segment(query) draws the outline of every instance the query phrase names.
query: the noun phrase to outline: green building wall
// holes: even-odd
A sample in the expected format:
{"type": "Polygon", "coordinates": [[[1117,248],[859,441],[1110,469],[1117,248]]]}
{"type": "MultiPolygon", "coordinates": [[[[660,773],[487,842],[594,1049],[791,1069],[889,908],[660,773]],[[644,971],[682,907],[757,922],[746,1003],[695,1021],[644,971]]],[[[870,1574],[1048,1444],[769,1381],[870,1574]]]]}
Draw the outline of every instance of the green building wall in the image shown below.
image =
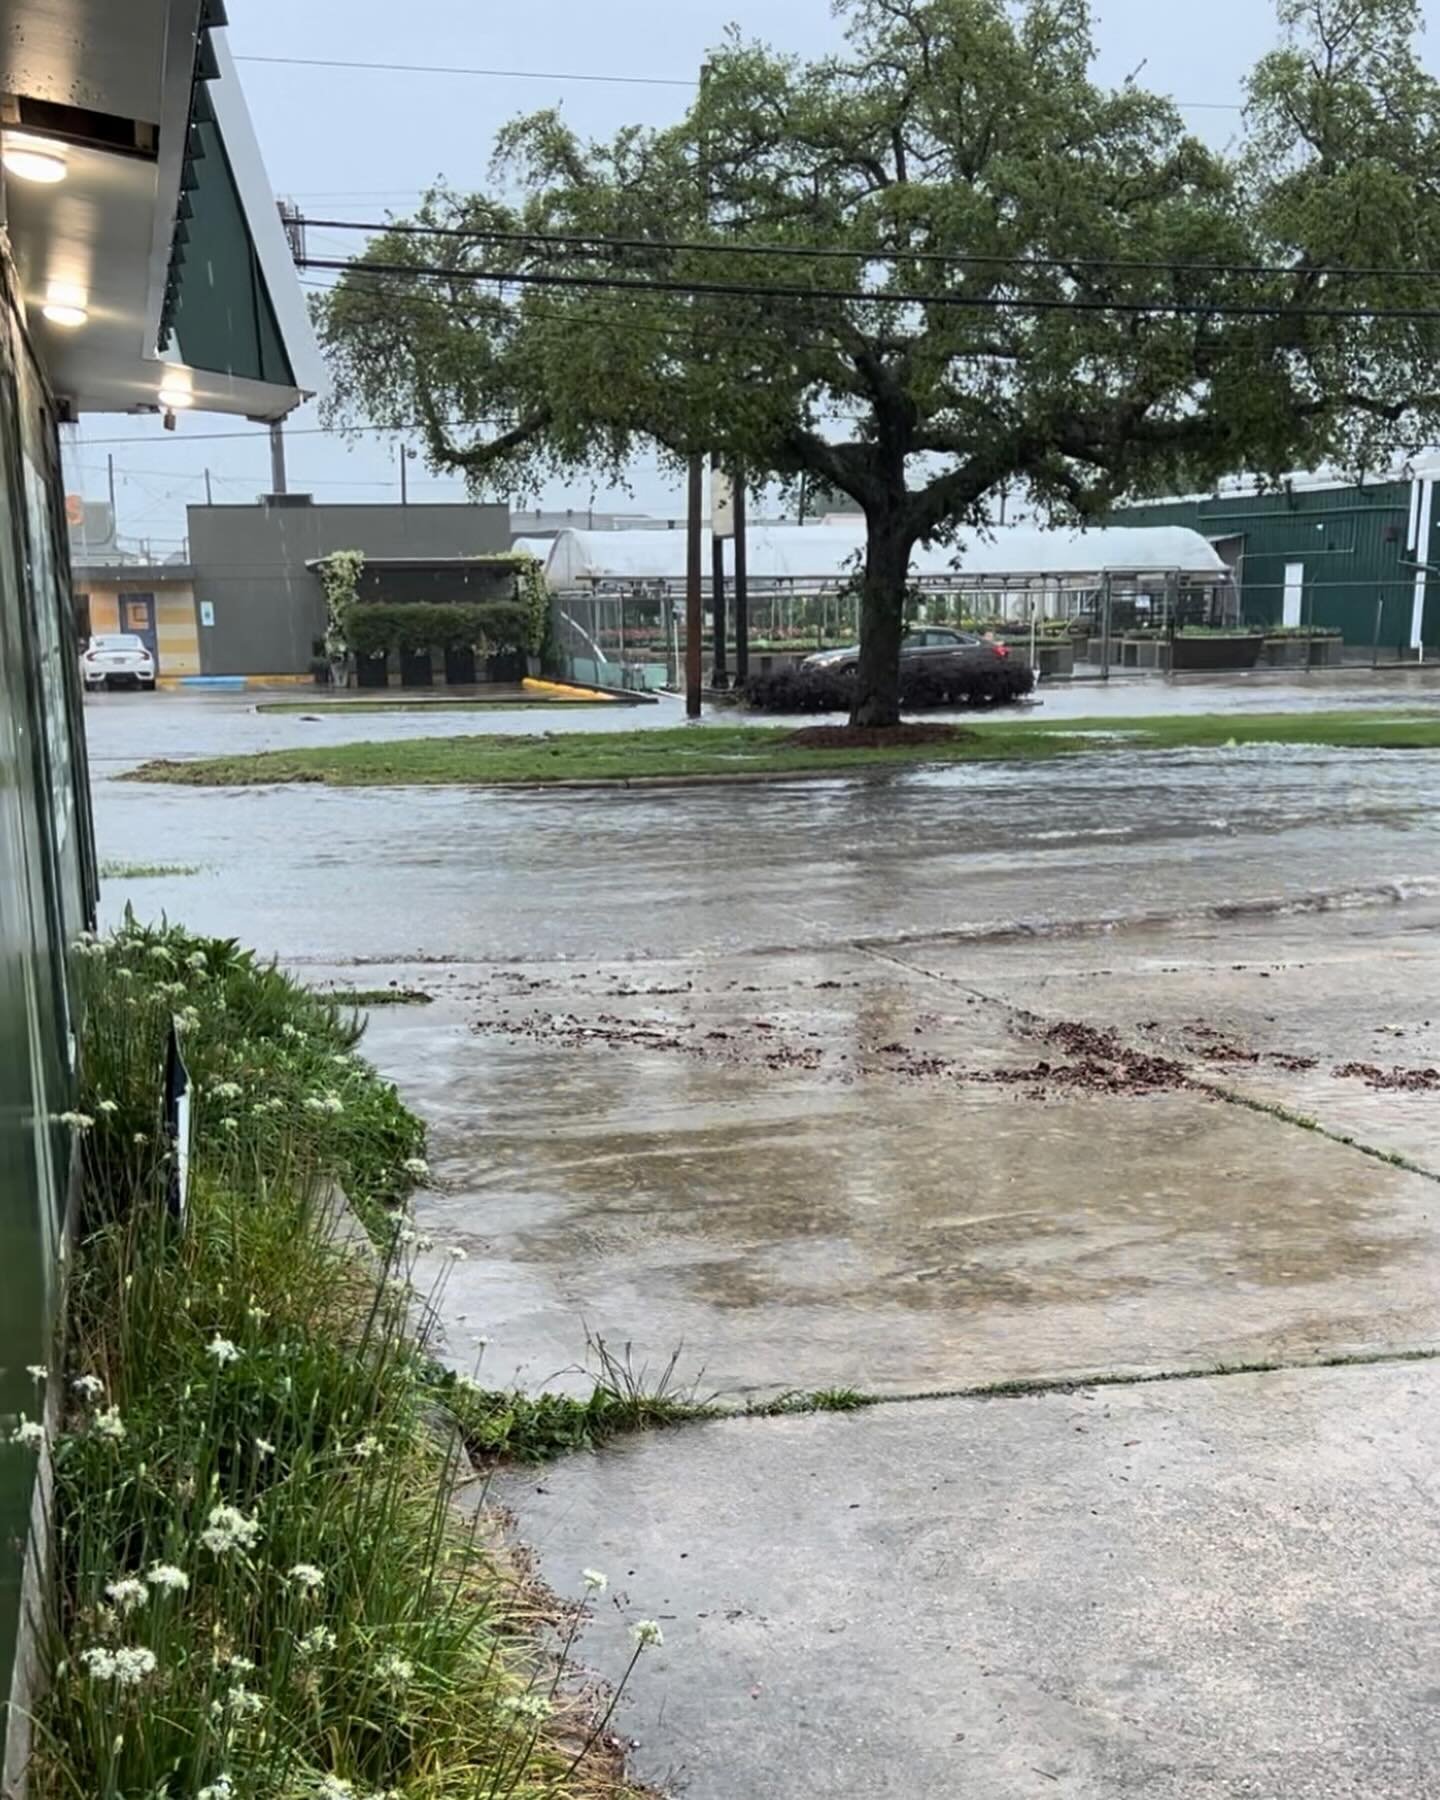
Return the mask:
{"type": "Polygon", "coordinates": [[[1117,524],[1188,526],[1215,542],[1238,569],[1243,619],[1249,624],[1278,627],[1283,621],[1287,565],[1302,564],[1301,621],[1305,626],[1342,631],[1347,644],[1401,656],[1411,654],[1418,562],[1428,563],[1422,633],[1424,646],[1440,650],[1440,506],[1430,505],[1428,542],[1417,551],[1408,548],[1413,504],[1423,499],[1433,483],[1409,478],[1363,486],[1283,488],[1261,493],[1221,493],[1211,497],[1138,503],[1116,510],[1117,524]]]}

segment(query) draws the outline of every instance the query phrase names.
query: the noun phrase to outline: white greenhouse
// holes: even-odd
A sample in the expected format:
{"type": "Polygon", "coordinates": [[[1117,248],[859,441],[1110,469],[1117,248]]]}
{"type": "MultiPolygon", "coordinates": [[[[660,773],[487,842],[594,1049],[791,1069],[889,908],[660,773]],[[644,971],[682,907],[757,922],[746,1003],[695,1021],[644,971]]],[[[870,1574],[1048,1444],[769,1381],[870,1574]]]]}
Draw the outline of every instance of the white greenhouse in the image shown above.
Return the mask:
{"type": "MultiPolygon", "coordinates": [[[[958,532],[952,544],[917,548],[911,562],[912,622],[972,627],[1019,626],[1032,632],[1047,620],[1097,621],[1148,626],[1185,618],[1226,625],[1234,616],[1237,592],[1232,571],[1211,543],[1196,531],[1180,527],[1053,529],[1029,526],[958,532]]],[[[603,685],[650,688],[675,685],[683,646],[687,548],[684,529],[603,531],[566,529],[549,548],[545,574],[554,599],[556,636],[573,676],[603,685]]],[[[770,657],[855,640],[858,633],[858,579],[864,560],[864,522],[848,520],[811,525],[754,525],[747,534],[748,621],[751,651],[763,668],[770,657]]],[[[707,640],[713,635],[712,543],[706,530],[701,551],[707,640]]],[[[724,541],[727,595],[733,595],[735,543],[724,541]]]]}

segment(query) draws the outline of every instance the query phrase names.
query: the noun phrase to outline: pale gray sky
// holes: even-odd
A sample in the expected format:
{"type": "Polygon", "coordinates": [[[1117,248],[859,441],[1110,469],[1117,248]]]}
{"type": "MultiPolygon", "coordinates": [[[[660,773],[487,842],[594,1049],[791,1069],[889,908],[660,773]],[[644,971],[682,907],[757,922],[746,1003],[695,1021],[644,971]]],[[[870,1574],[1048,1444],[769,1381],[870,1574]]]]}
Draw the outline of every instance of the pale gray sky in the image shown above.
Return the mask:
{"type": "MultiPolygon", "coordinates": [[[[483,184],[494,130],[516,112],[559,102],[580,132],[604,137],[626,123],[664,124],[679,116],[688,98],[684,87],[554,80],[552,73],[688,79],[729,21],[781,48],[814,54],[839,44],[840,29],[828,0],[608,0],[535,0],[507,8],[465,0],[348,0],[344,7],[282,0],[229,0],[230,39],[275,190],[313,216],[380,218],[387,207],[403,211],[438,174],[461,186],[483,184]],[[246,61],[247,57],[334,58],[547,72],[543,79],[373,72],[246,61]]],[[[170,435],[153,422],[121,416],[90,416],[80,430],[80,448],[70,452],[71,486],[103,499],[106,453],[115,456],[121,531],[152,538],[157,555],[180,549],[186,500],[203,499],[203,470],[211,469],[216,499],[247,501],[270,485],[266,434],[214,415],[192,414],[170,435]],[[253,431],[241,441],[206,441],[204,433],[253,431]]],[[[1209,0],[1195,7],[1164,0],[1094,0],[1100,75],[1116,81],[1143,64],[1143,82],[1187,105],[1196,132],[1222,145],[1239,124],[1236,107],[1245,71],[1276,40],[1272,0],[1209,0]]],[[[398,499],[394,439],[377,437],[354,449],[304,431],[315,423],[313,406],[294,416],[289,439],[290,486],[333,500],[398,499]]],[[[601,492],[594,500],[666,513],[679,510],[679,494],[657,470],[636,468],[633,500],[601,492]]],[[[412,463],[411,500],[463,499],[462,483],[435,479],[412,463]]],[[[1430,31],[1425,60],[1440,72],[1440,0],[1422,0],[1430,31]]],[[[364,240],[316,233],[311,248],[351,254],[364,240]]],[[[553,488],[544,503],[586,505],[590,493],[553,488]]]]}

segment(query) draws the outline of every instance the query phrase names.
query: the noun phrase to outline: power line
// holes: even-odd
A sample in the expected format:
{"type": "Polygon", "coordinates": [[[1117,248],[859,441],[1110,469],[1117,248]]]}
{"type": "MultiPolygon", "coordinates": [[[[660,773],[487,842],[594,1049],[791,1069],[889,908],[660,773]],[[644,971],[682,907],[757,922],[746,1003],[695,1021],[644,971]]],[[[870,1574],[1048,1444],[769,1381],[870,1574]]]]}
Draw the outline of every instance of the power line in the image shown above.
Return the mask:
{"type": "MultiPolygon", "coordinates": [[[[590,324],[634,333],[684,339],[687,349],[712,344],[735,344],[754,347],[755,335],[752,331],[729,330],[706,321],[702,327],[689,320],[636,319],[623,297],[598,294],[593,297],[596,304],[614,304],[610,313],[576,309],[557,311],[534,305],[526,307],[524,318],[538,318],[565,325],[590,324]]],[[[470,307],[453,295],[431,296],[431,302],[468,311],[486,308],[496,317],[510,318],[522,316],[497,297],[477,296],[470,307]]],[[[312,291],[329,294],[336,292],[335,284],[301,279],[300,285],[312,291]]],[[[457,422],[514,424],[514,420],[506,421],[478,419],[457,422]]],[[[377,277],[371,292],[384,294],[383,278],[377,277]]],[[[416,421],[417,428],[426,422],[416,421]]]]}
{"type": "MultiPolygon", "coordinates": [[[[1070,269],[1180,274],[1195,273],[1254,276],[1381,277],[1440,280],[1440,270],[1393,267],[1204,262],[893,249],[853,249],[845,247],[626,237],[584,232],[514,231],[487,228],[420,225],[407,222],[371,222],[305,218],[300,221],[306,228],[494,243],[570,247],[596,244],[603,250],[654,251],[870,262],[913,262],[927,265],[1070,269]]],[[[581,249],[578,254],[592,257],[600,252],[581,249]]]]}
{"type": "Polygon", "coordinates": [[[960,293],[952,291],[910,293],[892,290],[870,291],[757,284],[746,285],[653,278],[639,281],[613,276],[513,270],[493,271],[417,267],[405,264],[298,257],[298,267],[342,274],[353,272],[413,280],[421,278],[572,289],[602,289],[640,294],[669,293],[702,297],[766,300],[828,301],[855,304],[952,308],[976,312],[1107,313],[1135,316],[1364,320],[1440,321],[1440,308],[1403,308],[1288,306],[1282,303],[1143,301],[1077,298],[1012,297],[960,293]]]}
{"type": "MultiPolygon", "coordinates": [[[[256,431],[231,431],[188,433],[167,433],[159,437],[143,434],[101,438],[78,437],[62,440],[65,445],[81,450],[93,447],[139,443],[154,447],[179,447],[200,442],[221,441],[244,441],[259,444],[268,442],[268,426],[256,431]]],[[[397,424],[369,422],[340,426],[285,427],[285,439],[308,436],[343,436],[356,433],[396,434],[423,428],[425,421],[419,419],[397,424]]],[[[503,428],[514,424],[515,420],[478,414],[472,418],[446,421],[454,426],[493,424],[503,428]]]]}
{"type": "MultiPolygon", "coordinates": [[[[695,78],[667,77],[622,73],[568,72],[420,64],[264,55],[242,55],[234,58],[235,62],[282,66],[339,69],[385,73],[405,73],[600,84],[652,86],[697,89],[699,84],[695,78]]],[[[1217,110],[1243,112],[1246,108],[1243,102],[1185,101],[1172,98],[1170,103],[1184,110],[1217,110]]]]}
{"type": "Polygon", "coordinates": [[[234,58],[236,62],[245,63],[392,73],[411,73],[473,77],[666,87],[696,89],[699,84],[694,78],[675,78],[628,74],[560,72],[465,66],[436,65],[262,55],[245,55],[234,58]]]}

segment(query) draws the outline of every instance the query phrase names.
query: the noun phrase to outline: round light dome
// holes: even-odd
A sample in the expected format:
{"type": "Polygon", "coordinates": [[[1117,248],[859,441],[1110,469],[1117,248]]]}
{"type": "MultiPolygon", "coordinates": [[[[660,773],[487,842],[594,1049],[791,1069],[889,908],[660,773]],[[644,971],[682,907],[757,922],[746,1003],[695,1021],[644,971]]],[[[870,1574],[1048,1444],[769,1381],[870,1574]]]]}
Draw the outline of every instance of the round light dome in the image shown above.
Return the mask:
{"type": "Polygon", "coordinates": [[[0,160],[8,173],[20,179],[43,184],[54,184],[63,180],[67,172],[65,157],[60,147],[48,140],[7,133],[0,140],[0,160]]]}

